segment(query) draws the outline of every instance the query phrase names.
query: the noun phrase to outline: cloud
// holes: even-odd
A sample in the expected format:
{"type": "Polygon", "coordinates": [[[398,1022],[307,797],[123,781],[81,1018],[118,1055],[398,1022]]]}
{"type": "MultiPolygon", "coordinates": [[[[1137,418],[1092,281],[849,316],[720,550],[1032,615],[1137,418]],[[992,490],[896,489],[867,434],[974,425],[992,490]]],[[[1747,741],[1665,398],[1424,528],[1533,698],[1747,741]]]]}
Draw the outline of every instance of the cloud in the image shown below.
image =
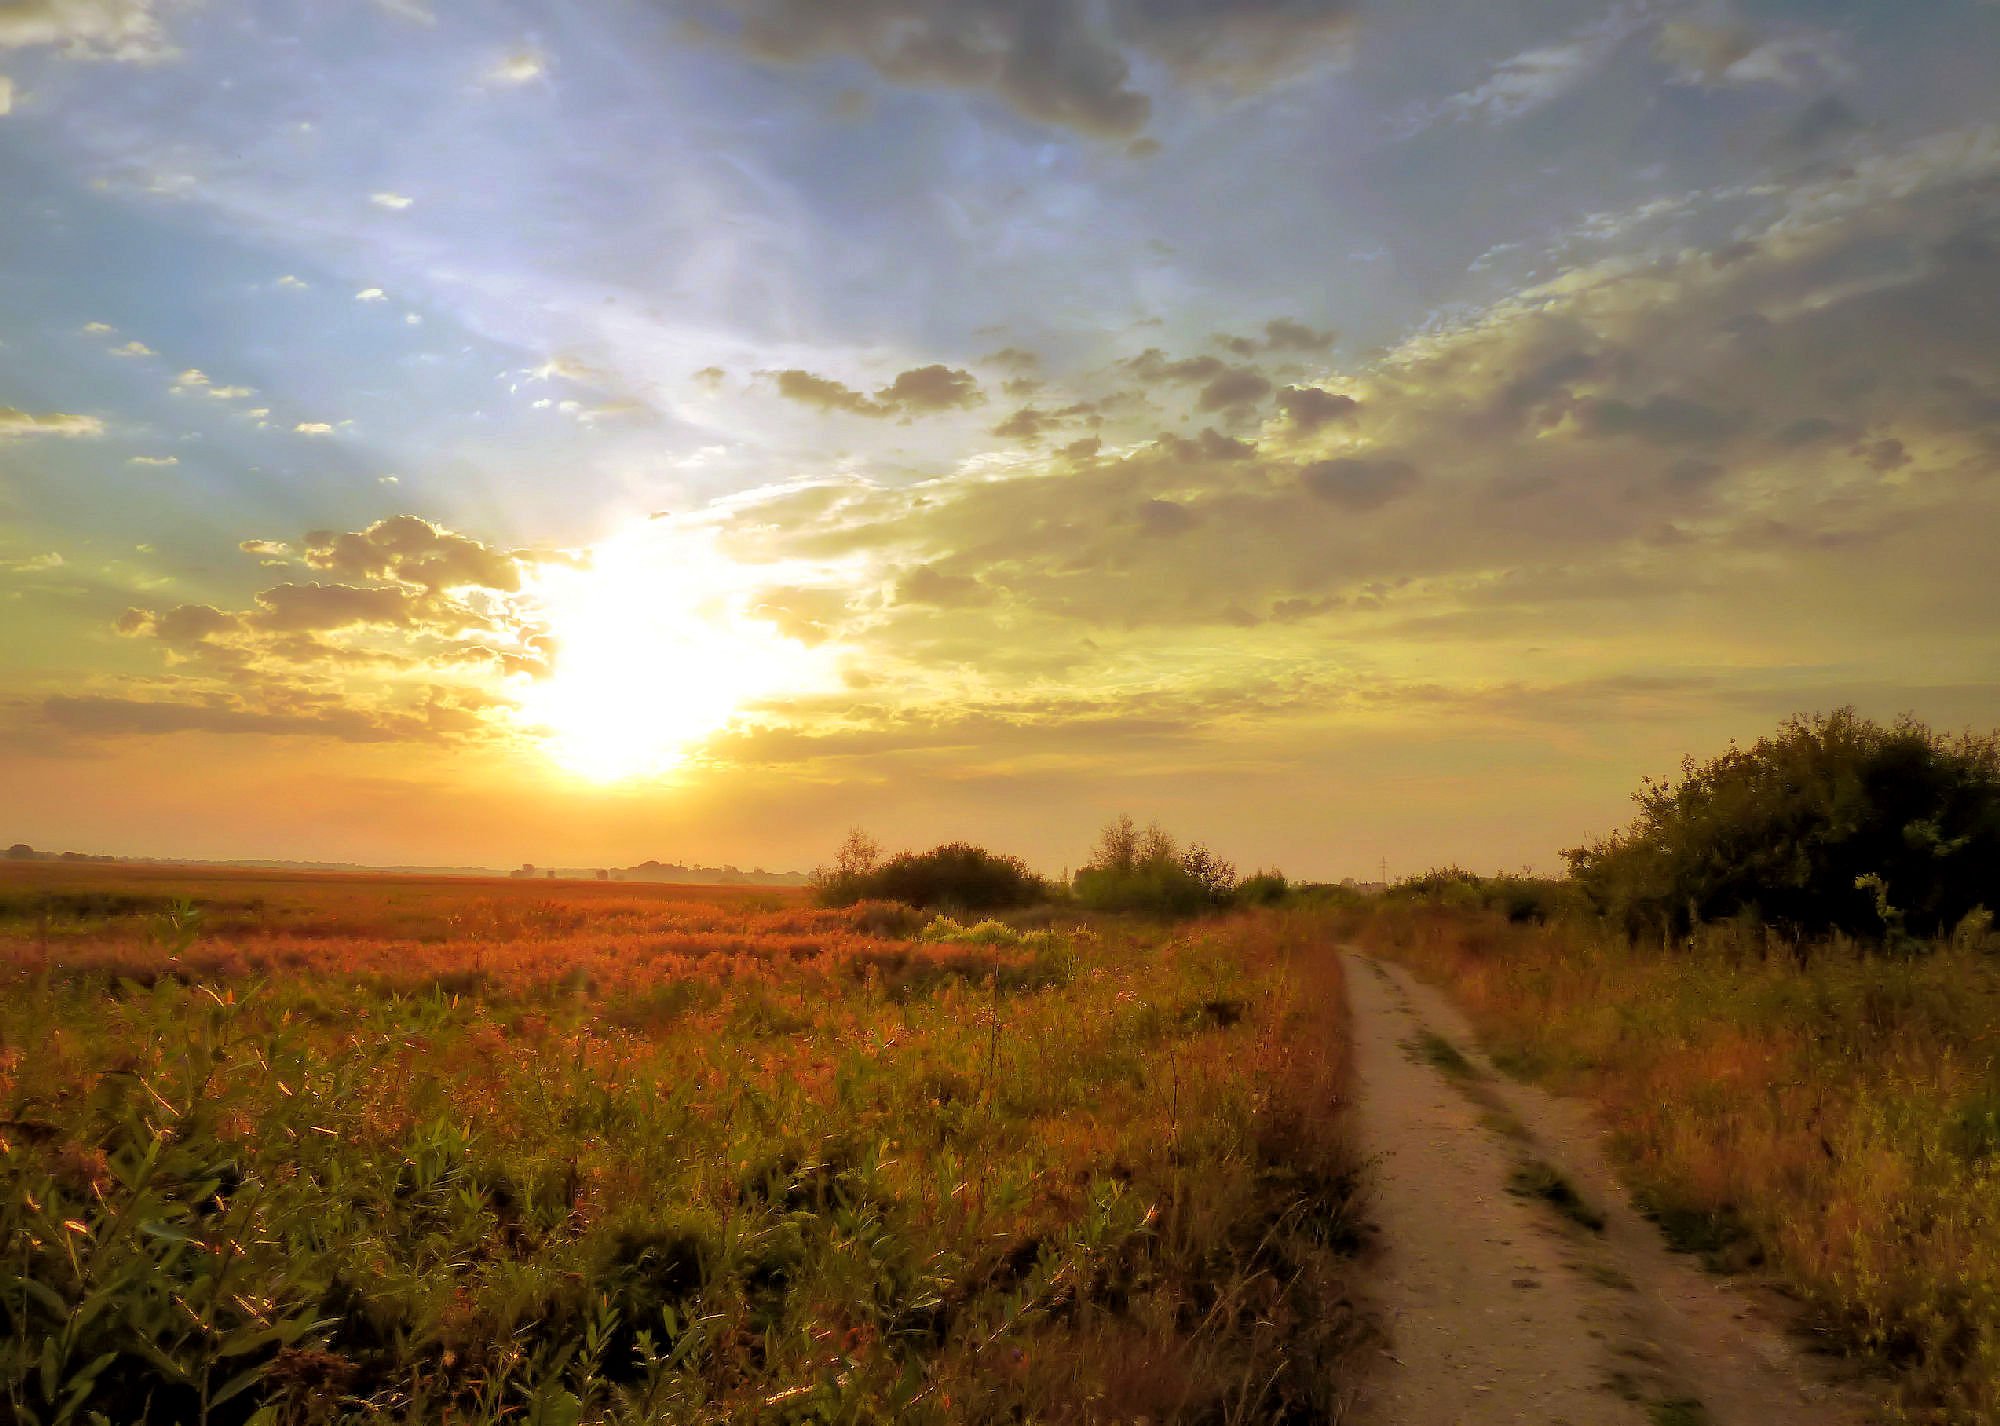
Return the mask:
{"type": "Polygon", "coordinates": [[[11,77],[0,73],[0,118],[12,113],[14,98],[14,85],[11,77]]]}
{"type": "Polygon", "coordinates": [[[1560,42],[1522,51],[1498,63],[1479,84],[1439,100],[1418,105],[1406,111],[1394,127],[1406,136],[1442,123],[1477,121],[1494,125],[1520,118],[1566,95],[1599,70],[1646,21],[1643,6],[1625,4],[1579,29],[1560,42]]]}
{"type": "Polygon", "coordinates": [[[274,285],[282,289],[293,290],[305,290],[311,285],[293,274],[281,275],[276,281],[274,285]]]}
{"type": "Polygon", "coordinates": [[[310,436],[317,436],[330,434],[334,428],[331,424],[323,422],[298,422],[294,428],[294,433],[310,436]]]}
{"type": "Polygon", "coordinates": [[[412,206],[415,200],[409,196],[391,191],[376,191],[370,195],[370,201],[373,205],[392,211],[402,211],[412,206]]]}
{"type": "Polygon", "coordinates": [[[1235,369],[1217,376],[1203,387],[1196,401],[1196,408],[1204,413],[1253,406],[1271,394],[1273,384],[1260,373],[1249,369],[1235,369]]]}
{"type": "Polygon", "coordinates": [[[1294,320],[1279,318],[1266,322],[1264,346],[1267,351],[1325,351],[1335,342],[1337,333],[1330,329],[1315,329],[1294,320]]]}
{"type": "Polygon", "coordinates": [[[153,0],[8,0],[0,5],[0,49],[51,46],[74,58],[148,63],[171,56],[174,52],[158,21],[153,0]]]}
{"type": "Polygon", "coordinates": [[[259,628],[282,632],[316,632],[340,630],[362,625],[407,626],[415,613],[411,594],[399,588],[316,583],[284,583],[259,592],[256,596],[257,609],[247,620],[259,628]]]}
{"type": "Polygon", "coordinates": [[[539,50],[525,46],[506,55],[488,69],[485,76],[488,83],[506,86],[522,86],[542,79],[547,73],[547,59],[539,50]]]}
{"type": "Polygon", "coordinates": [[[1409,491],[1417,483],[1416,471],[1404,460],[1339,457],[1310,464],[1300,472],[1300,482],[1314,497],[1349,511],[1375,510],[1409,491]]]}
{"type": "Polygon", "coordinates": [[[474,586],[513,593],[521,588],[521,563],[518,557],[413,515],[401,515],[383,519],[357,532],[312,531],[305,537],[303,559],[311,569],[345,576],[383,579],[431,592],[474,586]]]}
{"type": "Polygon", "coordinates": [[[877,416],[888,414],[862,393],[834,380],[816,375],[800,369],[788,369],[767,374],[774,376],[779,394],[787,399],[828,410],[840,410],[862,415],[877,416]]]}
{"type": "Polygon", "coordinates": [[[1102,137],[1132,139],[1146,126],[1154,101],[1134,84],[1135,64],[1145,63],[1175,84],[1247,94],[1345,57],[1354,10],[1350,0],[1038,0],[873,0],[864,4],[826,4],[819,0],[722,0],[720,10],[734,22],[710,23],[707,32],[764,62],[797,64],[838,56],[858,59],[892,82],[917,87],[989,92],[1026,118],[1102,137]]]}
{"type": "Polygon", "coordinates": [[[94,416],[66,413],[33,413],[0,405],[0,441],[39,436],[77,438],[95,437],[104,433],[103,419],[94,416]]]}
{"type": "Polygon", "coordinates": [[[354,300],[361,302],[379,302],[386,301],[386,294],[383,288],[377,287],[369,287],[357,291],[354,296],[354,300]]]}
{"type": "Polygon", "coordinates": [[[1797,89],[1848,76],[1852,69],[1843,56],[1838,38],[1830,32],[1798,26],[1776,34],[1760,34],[1741,22],[1680,19],[1662,25],[1654,43],[1654,55],[1675,71],[1676,82],[1706,87],[1765,84],[1797,89]]]}
{"type": "Polygon", "coordinates": [[[1278,393],[1278,405],[1292,426],[1301,432],[1312,432],[1334,421],[1348,419],[1359,409],[1359,403],[1351,396],[1314,387],[1287,386],[1278,393]]]}
{"type": "Polygon", "coordinates": [[[951,369],[940,363],[901,372],[890,384],[877,392],[877,401],[893,409],[911,412],[933,412],[976,404],[983,399],[976,380],[968,371],[951,369]]]}
{"type": "Polygon", "coordinates": [[[178,458],[174,456],[154,456],[141,455],[128,458],[128,464],[151,467],[173,467],[179,464],[178,458]]]}
{"type": "Polygon", "coordinates": [[[304,712],[254,708],[235,702],[186,702],[87,695],[57,695],[43,700],[42,713],[51,724],[66,732],[91,736],[122,735],[162,735],[183,733],[260,734],[326,737],[349,742],[371,743],[406,739],[422,725],[415,719],[384,718],[362,710],[335,708],[304,712]]]}
{"type": "Polygon", "coordinates": [[[828,410],[879,418],[895,415],[915,416],[978,404],[985,399],[972,373],[938,364],[906,370],[870,397],[840,382],[799,369],[761,373],[774,379],[780,395],[794,401],[828,410]]]}
{"type": "Polygon", "coordinates": [[[118,347],[112,349],[111,355],[128,358],[151,357],[157,355],[155,351],[139,340],[134,339],[118,347]]]}
{"type": "Polygon", "coordinates": [[[60,553],[52,551],[19,559],[0,560],[0,567],[11,572],[29,574],[40,573],[63,567],[66,562],[60,553]]]}

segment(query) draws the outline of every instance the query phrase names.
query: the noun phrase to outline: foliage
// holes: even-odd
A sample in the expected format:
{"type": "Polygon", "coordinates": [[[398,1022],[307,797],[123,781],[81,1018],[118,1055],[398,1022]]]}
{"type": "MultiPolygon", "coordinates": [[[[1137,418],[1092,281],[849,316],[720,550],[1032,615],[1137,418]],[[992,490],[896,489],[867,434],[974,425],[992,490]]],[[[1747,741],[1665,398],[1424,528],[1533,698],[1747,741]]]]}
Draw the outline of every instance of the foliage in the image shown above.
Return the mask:
{"type": "Polygon", "coordinates": [[[1094,910],[1168,917],[1186,916],[1231,904],[1236,890],[1235,869],[1197,842],[1184,848],[1156,823],[1139,832],[1130,817],[1121,815],[1103,829],[1090,861],[1074,876],[1074,891],[1080,903],[1094,910]]]}
{"type": "Polygon", "coordinates": [[[1678,780],[1648,781],[1637,796],[1640,816],[1622,832],[1567,853],[1576,883],[1598,908],[1633,933],[1683,937],[1697,924],[1741,918],[1767,925],[1794,939],[1837,932],[1903,946],[1945,935],[1980,906],[2000,905],[2000,735],[1946,737],[1909,718],[1885,727],[1844,708],[1829,715],[1795,718],[1774,735],[1701,764],[1688,759],[1678,780]]]}
{"type": "Polygon", "coordinates": [[[0,1420],[198,1422],[933,1422],[1077,1419],[1079,1402],[1108,1419],[1331,1419],[1353,1321],[1344,1259],[1354,1246],[1353,1173],[1332,1108],[1347,1096],[1338,972],[1318,923],[1273,913],[1210,923],[1200,937],[1014,930],[998,923],[890,925],[880,903],[817,910],[792,897],[653,888],[134,875],[38,884],[37,893],[141,896],[134,910],[59,927],[45,970],[35,922],[0,921],[0,1420]]]}
{"type": "Polygon", "coordinates": [[[1385,891],[1390,901],[1413,901],[1461,910],[1492,910],[1514,923],[1546,923],[1580,908],[1574,888],[1564,882],[1524,874],[1484,876],[1449,865],[1395,883],[1385,891]]]}
{"type": "Polygon", "coordinates": [[[906,852],[884,861],[874,843],[858,831],[850,834],[833,866],[814,872],[815,894],[823,905],[840,906],[867,900],[893,901],[920,908],[948,908],[967,911],[1002,910],[1030,905],[1048,898],[1049,886],[1019,859],[966,843],[948,843],[922,853],[906,852]]]}
{"type": "Polygon", "coordinates": [[[1895,1368],[1907,1420],[1966,1426],[2000,1420],[2000,1072],[2000,959],[1970,943],[1934,945],[1925,956],[1883,957],[1834,941],[1802,959],[1771,953],[1764,934],[1730,924],[1703,928],[1678,947],[1638,942],[1579,917],[1544,926],[1508,923],[1496,910],[1389,897],[1351,918],[1354,936],[1452,988],[1498,1066],[1593,1100],[1617,1132],[1609,1141],[1638,1196],[1672,1243],[1718,1268],[1769,1262],[1784,1274],[1831,1340],[1895,1368]]]}

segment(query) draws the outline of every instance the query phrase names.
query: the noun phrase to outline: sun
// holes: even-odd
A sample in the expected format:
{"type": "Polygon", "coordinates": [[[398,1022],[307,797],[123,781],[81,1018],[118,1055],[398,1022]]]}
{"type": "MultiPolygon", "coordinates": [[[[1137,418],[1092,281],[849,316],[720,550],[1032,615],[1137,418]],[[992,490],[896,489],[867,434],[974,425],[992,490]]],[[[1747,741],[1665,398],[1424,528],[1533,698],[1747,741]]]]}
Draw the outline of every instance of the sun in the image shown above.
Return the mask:
{"type": "Polygon", "coordinates": [[[705,531],[652,520],[636,523],[591,549],[576,565],[544,567],[529,594],[553,644],[551,672],[529,684],[520,702],[522,720],[554,762],[575,776],[603,784],[658,776],[682,764],[696,745],[729,727],[748,705],[777,694],[807,692],[824,684],[827,650],[808,648],[756,615],[756,590],[774,582],[770,569],[740,565],[720,552],[705,531]]]}

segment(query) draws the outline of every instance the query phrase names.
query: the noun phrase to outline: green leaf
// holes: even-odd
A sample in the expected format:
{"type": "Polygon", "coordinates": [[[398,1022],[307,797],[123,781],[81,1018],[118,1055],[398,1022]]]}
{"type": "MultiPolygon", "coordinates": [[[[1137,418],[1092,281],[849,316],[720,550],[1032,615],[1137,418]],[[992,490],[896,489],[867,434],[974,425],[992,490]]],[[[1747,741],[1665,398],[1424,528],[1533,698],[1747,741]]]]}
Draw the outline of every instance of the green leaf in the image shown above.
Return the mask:
{"type": "Polygon", "coordinates": [[[229,1379],[210,1399],[211,1407],[218,1406],[256,1385],[266,1374],[266,1365],[260,1364],[244,1371],[229,1379]]]}

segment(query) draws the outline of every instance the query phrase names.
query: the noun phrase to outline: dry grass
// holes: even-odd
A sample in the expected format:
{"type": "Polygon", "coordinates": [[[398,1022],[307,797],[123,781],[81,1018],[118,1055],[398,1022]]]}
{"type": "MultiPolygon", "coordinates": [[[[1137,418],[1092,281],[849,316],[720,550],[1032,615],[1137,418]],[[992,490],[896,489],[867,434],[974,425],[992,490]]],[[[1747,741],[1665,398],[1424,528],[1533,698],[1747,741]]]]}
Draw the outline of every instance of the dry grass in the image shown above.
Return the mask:
{"type": "Polygon", "coordinates": [[[19,1419],[54,1419],[65,1403],[118,1420],[293,1421],[1315,1420],[1340,1400],[1353,1179],[1337,1113],[1346,1078],[1338,967],[1315,920],[1266,912],[1179,931],[952,929],[879,904],[825,912],[773,891],[40,867],[0,880],[0,1208],[15,1255],[0,1272],[0,1379],[19,1419]]]}
{"type": "Polygon", "coordinates": [[[1805,968],[1721,936],[1692,950],[1642,949],[1582,926],[1520,927],[1477,912],[1388,903],[1356,922],[1357,938],[1453,989],[1501,1066],[1601,1104],[1634,1184],[1678,1244],[1722,1267],[1768,1257],[1815,1307],[1835,1340],[1896,1367],[1909,1420],[1991,1423],[2000,1411],[2000,963],[1967,949],[1892,960],[1829,947],[1805,968]]]}

